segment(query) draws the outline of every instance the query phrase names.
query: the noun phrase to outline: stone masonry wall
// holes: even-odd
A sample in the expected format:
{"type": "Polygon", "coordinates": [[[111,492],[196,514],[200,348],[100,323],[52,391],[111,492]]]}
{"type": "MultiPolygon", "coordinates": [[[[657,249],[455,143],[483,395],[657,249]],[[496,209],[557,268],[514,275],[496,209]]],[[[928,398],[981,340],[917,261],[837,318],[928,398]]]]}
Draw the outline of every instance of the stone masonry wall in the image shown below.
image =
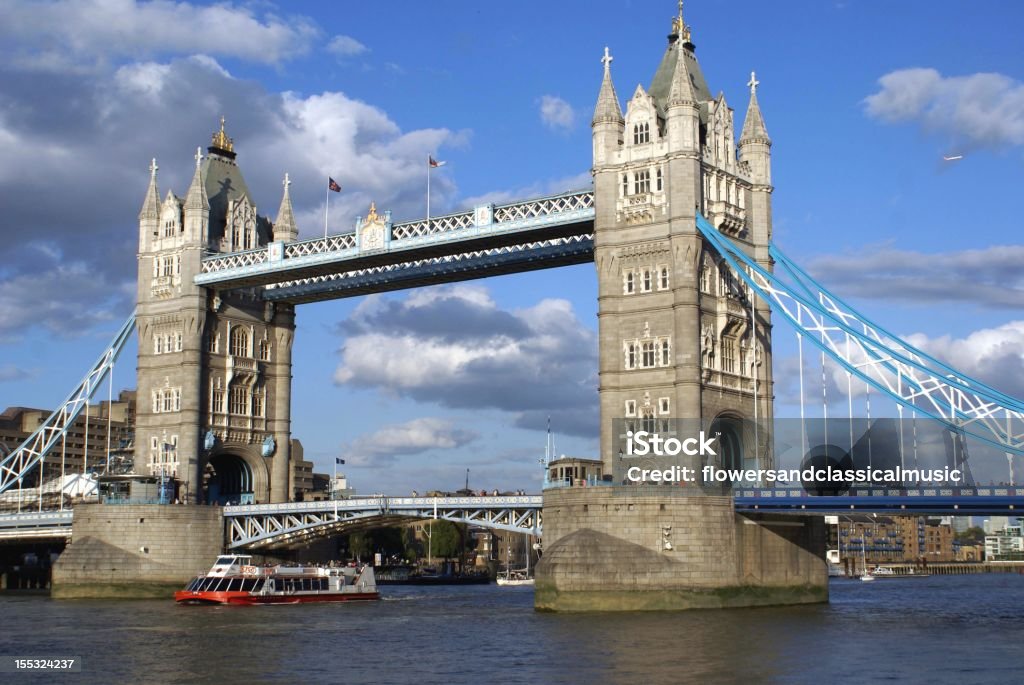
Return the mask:
{"type": "Polygon", "coordinates": [[[75,506],[72,540],[53,568],[53,596],[59,598],[86,597],[138,597],[151,596],[170,597],[170,592],[181,587],[193,576],[208,569],[223,547],[224,527],[221,508],[208,506],[164,505],[113,505],[92,504],[75,506]]]}

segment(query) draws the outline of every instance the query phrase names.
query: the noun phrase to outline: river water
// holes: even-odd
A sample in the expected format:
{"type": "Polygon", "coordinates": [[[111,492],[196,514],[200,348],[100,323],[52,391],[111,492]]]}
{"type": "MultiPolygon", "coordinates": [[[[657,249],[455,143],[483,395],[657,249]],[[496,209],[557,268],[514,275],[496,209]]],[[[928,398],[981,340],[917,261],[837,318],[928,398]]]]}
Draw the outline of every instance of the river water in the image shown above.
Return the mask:
{"type": "Polygon", "coordinates": [[[178,607],[171,601],[56,601],[40,596],[0,595],[0,656],[81,656],[81,674],[0,674],[0,683],[328,683],[421,684],[444,683],[618,684],[737,683],[852,684],[890,682],[936,685],[1024,683],[1024,575],[1007,574],[878,580],[873,583],[833,579],[829,605],[697,612],[564,615],[537,613],[532,609],[532,588],[481,586],[419,588],[386,585],[382,602],[264,607],[178,607]]]}

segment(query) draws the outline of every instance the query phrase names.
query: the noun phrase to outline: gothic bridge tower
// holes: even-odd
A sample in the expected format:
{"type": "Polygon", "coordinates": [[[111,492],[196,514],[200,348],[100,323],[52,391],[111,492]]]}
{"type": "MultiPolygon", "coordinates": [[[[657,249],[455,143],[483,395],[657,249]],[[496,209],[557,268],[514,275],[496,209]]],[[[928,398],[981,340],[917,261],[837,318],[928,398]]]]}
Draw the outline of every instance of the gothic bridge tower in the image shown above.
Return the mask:
{"type": "Polygon", "coordinates": [[[238,166],[232,140],[225,134],[223,117],[205,158],[197,149],[194,175],[183,200],[169,190],[162,202],[158,193],[156,160],[152,163],[150,183],[139,218],[137,314],[138,344],[138,410],[135,441],[136,471],[173,476],[182,483],[181,493],[186,502],[277,502],[289,500],[291,356],[294,327],[294,306],[263,302],[258,288],[217,293],[193,284],[204,256],[212,252],[230,252],[261,248],[271,240],[292,241],[298,236],[286,183],[276,222],[259,215],[238,166]]]}
{"type": "Polygon", "coordinates": [[[548,610],[625,610],[702,608],[819,602],[828,598],[824,525],[820,519],[738,515],[729,491],[689,485],[630,482],[622,449],[629,428],[668,433],[701,429],[719,435],[716,454],[673,460],[680,466],[770,467],[769,431],[772,415],[771,330],[769,310],[733,276],[695,226],[698,212],[766,268],[772,268],[768,250],[771,234],[771,145],[756,96],[757,81],[751,74],[749,106],[738,142],[732,111],[723,94],[712,95],[702,73],[680,3],[665,52],[648,90],[637,85],[623,115],[610,74],[611,57],[605,49],[604,74],[593,119],[593,172],[595,187],[595,253],[599,294],[601,456],[610,487],[551,488],[544,491],[544,556],[537,570],[535,606],[548,610]]]}
{"type": "Polygon", "coordinates": [[[673,23],[669,44],[648,90],[636,86],[623,117],[612,81],[608,51],[604,56],[604,75],[593,120],[593,170],[596,200],[595,238],[599,288],[601,449],[606,473],[613,472],[620,444],[619,427],[661,430],[670,417],[722,434],[719,466],[754,467],[771,463],[765,431],[752,430],[753,423],[770,426],[772,391],[770,325],[768,305],[756,300],[701,238],[694,219],[697,211],[767,268],[771,223],[771,145],[756,96],[757,82],[751,74],[750,99],[743,128],[737,145],[733,112],[722,93],[712,96],[696,57],[690,31],[680,16],[673,23]]]}

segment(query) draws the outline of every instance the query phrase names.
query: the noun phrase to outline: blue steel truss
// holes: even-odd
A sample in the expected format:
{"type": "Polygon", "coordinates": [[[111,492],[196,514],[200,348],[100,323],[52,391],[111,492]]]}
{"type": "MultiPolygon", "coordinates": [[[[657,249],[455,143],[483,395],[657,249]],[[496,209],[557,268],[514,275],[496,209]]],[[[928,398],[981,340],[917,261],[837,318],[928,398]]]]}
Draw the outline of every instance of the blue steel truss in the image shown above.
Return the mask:
{"type": "Polygon", "coordinates": [[[956,433],[968,435],[1011,454],[1024,454],[1024,403],[965,376],[879,327],[821,286],[792,262],[773,244],[769,253],[782,268],[782,275],[767,270],[716,229],[699,214],[696,227],[733,272],[756,294],[770,304],[773,313],[781,315],[795,327],[798,335],[815,345],[853,376],[892,398],[901,406],[942,423],[956,433]]]}
{"type": "Polygon", "coordinates": [[[42,425],[17,448],[0,462],[0,494],[13,486],[30,472],[62,438],[82,411],[97,388],[112,369],[120,353],[135,327],[135,311],[121,327],[110,344],[78,385],[58,408],[44,421],[42,425]]]}

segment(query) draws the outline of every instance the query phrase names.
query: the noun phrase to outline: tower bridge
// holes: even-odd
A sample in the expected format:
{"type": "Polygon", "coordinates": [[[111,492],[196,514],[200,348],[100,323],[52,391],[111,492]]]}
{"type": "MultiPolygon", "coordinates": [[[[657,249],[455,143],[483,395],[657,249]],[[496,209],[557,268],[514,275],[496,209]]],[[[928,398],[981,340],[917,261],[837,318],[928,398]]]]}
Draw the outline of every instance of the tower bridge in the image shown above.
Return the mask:
{"type": "MultiPolygon", "coordinates": [[[[434,516],[506,529],[540,531],[542,507],[546,557],[538,571],[537,604],[547,608],[661,608],[823,600],[826,596],[820,519],[787,517],[845,507],[908,511],[985,511],[1018,506],[1013,460],[1024,451],[1024,403],[951,368],[862,315],[800,268],[772,241],[772,142],[756,95],[759,82],[751,72],[745,116],[740,127],[724,94],[709,89],[681,8],[649,87],[636,86],[622,110],[606,49],[592,124],[593,188],[401,223],[373,205],[352,232],[299,241],[287,176],[275,219],[258,213],[224,120],[204,153],[197,149],[192,180],[184,196],[159,192],[156,159],[139,213],[137,311],[69,398],[25,444],[0,462],[0,493],[32,473],[101,383],[133,327],[139,333],[135,465],[145,472],[175,476],[187,503],[256,500],[259,508],[226,508],[230,546],[269,545],[378,521],[434,516]],[[593,261],[598,279],[600,458],[607,487],[553,489],[511,507],[498,502],[429,503],[395,498],[346,504],[289,505],[292,353],[297,307],[304,303],[593,261]],[[621,440],[628,428],[654,429],[673,419],[691,420],[722,438],[715,466],[740,469],[774,468],[778,459],[771,429],[775,415],[772,335],[779,319],[794,328],[799,346],[812,346],[846,372],[850,397],[853,380],[893,402],[897,411],[941,424],[955,446],[974,440],[1007,461],[1009,488],[926,492],[872,488],[845,498],[816,498],[794,489],[726,491],[711,497],[687,497],[680,490],[618,487],[621,440]]],[[[954,447],[951,466],[969,469],[968,451],[954,447]]],[[[678,464],[699,471],[697,456],[678,464]]]]}

